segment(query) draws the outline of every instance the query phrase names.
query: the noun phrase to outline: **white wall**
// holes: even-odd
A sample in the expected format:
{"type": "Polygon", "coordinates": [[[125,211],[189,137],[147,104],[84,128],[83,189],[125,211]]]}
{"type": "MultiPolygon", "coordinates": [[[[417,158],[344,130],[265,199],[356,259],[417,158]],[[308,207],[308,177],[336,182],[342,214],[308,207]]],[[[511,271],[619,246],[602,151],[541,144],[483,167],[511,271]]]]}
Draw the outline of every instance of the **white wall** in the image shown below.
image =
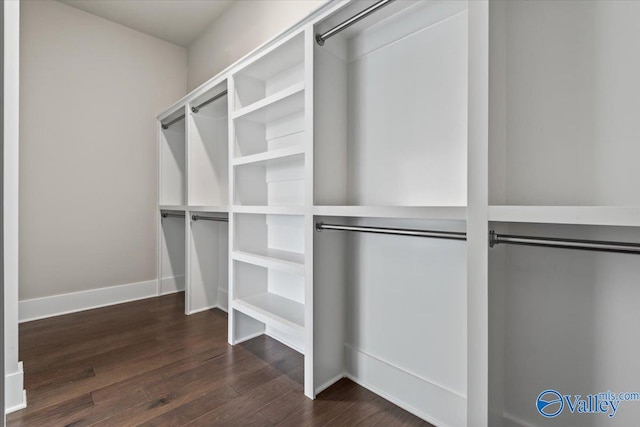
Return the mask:
{"type": "Polygon", "coordinates": [[[309,14],[326,1],[324,0],[244,0],[235,2],[200,35],[188,48],[188,87],[189,91],[197,87],[251,51],[288,28],[309,14]]]}
{"type": "Polygon", "coordinates": [[[55,1],[22,1],[21,5],[20,212],[20,300],[30,299],[156,279],[156,197],[157,167],[155,115],[185,94],[187,73],[186,49],[130,29],[55,1]]]}

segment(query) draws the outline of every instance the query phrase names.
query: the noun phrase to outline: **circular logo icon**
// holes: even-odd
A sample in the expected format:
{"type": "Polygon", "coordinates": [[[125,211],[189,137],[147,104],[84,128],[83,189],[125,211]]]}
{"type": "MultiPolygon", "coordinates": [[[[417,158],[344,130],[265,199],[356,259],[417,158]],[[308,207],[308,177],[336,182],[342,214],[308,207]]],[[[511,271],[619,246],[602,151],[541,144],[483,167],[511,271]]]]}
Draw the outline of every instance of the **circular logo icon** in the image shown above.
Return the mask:
{"type": "Polygon", "coordinates": [[[556,390],[548,389],[539,394],[536,402],[536,406],[539,413],[543,416],[549,418],[555,417],[561,413],[564,407],[564,402],[561,395],[556,390]]]}

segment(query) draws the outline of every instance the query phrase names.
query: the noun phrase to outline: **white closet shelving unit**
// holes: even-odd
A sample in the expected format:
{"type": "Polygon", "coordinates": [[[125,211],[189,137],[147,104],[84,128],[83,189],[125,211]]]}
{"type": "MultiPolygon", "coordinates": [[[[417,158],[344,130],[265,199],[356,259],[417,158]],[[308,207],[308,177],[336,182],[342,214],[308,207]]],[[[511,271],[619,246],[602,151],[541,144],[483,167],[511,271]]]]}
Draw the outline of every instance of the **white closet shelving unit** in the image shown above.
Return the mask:
{"type": "Polygon", "coordinates": [[[187,133],[188,207],[186,264],[188,265],[186,280],[186,313],[190,314],[216,307],[228,311],[228,213],[229,209],[228,124],[228,102],[226,80],[212,85],[200,94],[189,101],[187,105],[187,113],[188,126],[187,133]]]}
{"type": "MultiPolygon", "coordinates": [[[[468,12],[467,2],[395,2],[321,44],[314,44],[314,174],[315,221],[338,225],[465,232],[467,208],[468,12]]],[[[466,242],[384,234],[352,233],[326,230],[314,234],[314,383],[317,393],[344,375],[429,421],[445,425],[465,425],[466,419],[466,242]]],[[[323,33],[361,11],[365,5],[355,2],[315,25],[315,33],[323,33]]]]}
{"type": "MultiPolygon", "coordinates": [[[[313,353],[312,281],[307,273],[312,262],[309,249],[312,202],[312,90],[312,35],[309,28],[302,28],[267,49],[230,73],[230,155],[232,191],[231,222],[230,292],[229,343],[235,344],[265,333],[277,338],[305,355],[305,372],[311,372],[313,353]]],[[[305,375],[305,394],[314,397],[311,376],[305,375]]]]}
{"type": "MultiPolygon", "coordinates": [[[[300,23],[231,66],[157,117],[163,124],[187,117],[160,131],[160,211],[186,216],[164,218],[159,226],[161,291],[177,290],[185,282],[187,314],[215,306],[229,311],[229,341],[232,345],[266,333],[305,355],[304,392],[310,399],[342,377],[348,377],[437,426],[544,426],[534,403],[544,388],[587,394],[610,390],[634,391],[640,379],[636,366],[640,348],[631,337],[640,320],[634,301],[639,297],[637,259],[627,254],[501,244],[511,235],[554,238],[584,246],[586,241],[640,242],[640,173],[635,166],[640,128],[633,114],[640,109],[640,58],[632,53],[639,36],[640,4],[635,2],[369,1],[330,1],[300,23]],[[342,31],[322,35],[372,7],[376,10],[342,31]],[[193,108],[225,91],[229,94],[193,112],[193,108]],[[225,219],[229,222],[192,220],[192,214],[225,219]],[[432,238],[416,237],[428,230],[432,238]]],[[[640,416],[640,406],[629,405],[606,425],[632,425],[640,416]]],[[[580,423],[563,413],[558,422],[580,423]]]]}
{"type": "Polygon", "coordinates": [[[161,295],[185,290],[185,276],[186,272],[185,263],[185,214],[187,202],[186,179],[186,127],[184,118],[186,110],[184,104],[173,108],[160,116],[158,123],[159,147],[159,184],[158,188],[159,200],[159,213],[169,214],[165,217],[160,216],[158,232],[159,240],[158,268],[159,286],[158,292],[161,295]],[[163,126],[163,123],[171,123],[171,126],[163,126]]]}
{"type": "MultiPolygon", "coordinates": [[[[640,34],[640,2],[528,2],[490,2],[490,12],[489,179],[489,219],[493,230],[507,234],[640,243],[640,172],[635,161],[640,154],[640,124],[636,117],[640,107],[640,57],[634,54],[640,34]]],[[[547,425],[534,406],[539,393],[552,388],[563,394],[596,394],[600,392],[636,390],[640,381],[637,363],[640,353],[637,336],[640,268],[637,255],[497,244],[490,252],[489,264],[490,292],[490,425],[502,426],[547,425]]],[[[622,402],[615,417],[571,415],[567,409],[552,421],[558,425],[635,425],[640,417],[638,402],[622,402]]]]}
{"type": "Polygon", "coordinates": [[[160,154],[159,176],[160,211],[159,294],[185,291],[185,314],[191,314],[216,307],[227,311],[228,307],[228,214],[229,210],[228,159],[228,109],[226,79],[214,81],[206,88],[169,112],[159,116],[160,154]]]}

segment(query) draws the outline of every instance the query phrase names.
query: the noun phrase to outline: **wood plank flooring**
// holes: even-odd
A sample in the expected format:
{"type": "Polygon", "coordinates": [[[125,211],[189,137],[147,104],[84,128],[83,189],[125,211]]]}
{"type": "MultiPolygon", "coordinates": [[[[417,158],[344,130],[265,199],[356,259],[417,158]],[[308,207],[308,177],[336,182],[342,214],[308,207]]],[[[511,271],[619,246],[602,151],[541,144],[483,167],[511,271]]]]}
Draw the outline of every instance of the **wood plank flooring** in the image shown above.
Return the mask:
{"type": "Polygon", "coordinates": [[[189,316],[183,314],[183,293],[171,295],[20,324],[20,358],[24,363],[28,408],[8,415],[8,426],[236,426],[397,426],[431,425],[346,379],[341,380],[313,401],[303,395],[303,356],[265,335],[233,347],[227,344],[227,315],[218,309],[189,316]]]}

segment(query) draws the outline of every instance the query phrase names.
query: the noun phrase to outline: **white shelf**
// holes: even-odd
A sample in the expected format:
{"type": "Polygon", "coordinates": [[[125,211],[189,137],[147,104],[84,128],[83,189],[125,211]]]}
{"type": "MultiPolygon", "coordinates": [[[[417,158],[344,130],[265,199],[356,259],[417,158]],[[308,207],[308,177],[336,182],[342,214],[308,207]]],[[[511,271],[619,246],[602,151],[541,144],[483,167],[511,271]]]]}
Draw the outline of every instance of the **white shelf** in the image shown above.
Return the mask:
{"type": "Polygon", "coordinates": [[[277,330],[294,335],[301,336],[304,332],[304,305],[271,293],[262,293],[234,300],[232,304],[233,309],[243,313],[277,330]]]}
{"type": "Polygon", "coordinates": [[[186,205],[159,205],[159,210],[176,211],[186,211],[187,209],[186,205]]]}
{"type": "Polygon", "coordinates": [[[265,123],[279,119],[304,110],[304,82],[300,82],[289,87],[241,109],[231,114],[232,119],[243,119],[259,123],[265,123]]]}
{"type": "Polygon", "coordinates": [[[361,217],[390,218],[422,219],[445,220],[466,220],[467,214],[467,208],[463,206],[436,206],[430,207],[412,206],[324,206],[314,206],[313,211],[314,215],[319,216],[361,217]]]}
{"type": "Polygon", "coordinates": [[[234,251],[231,257],[235,260],[271,269],[299,275],[304,275],[305,271],[304,264],[304,254],[268,248],[259,252],[234,251]]]}
{"type": "Polygon", "coordinates": [[[489,221],[561,224],[618,226],[629,226],[636,227],[640,226],[640,207],[587,206],[501,206],[494,205],[489,207],[489,221]]]}
{"type": "Polygon", "coordinates": [[[232,160],[232,164],[236,166],[252,164],[258,165],[259,164],[265,164],[270,162],[283,160],[293,156],[304,155],[305,151],[305,147],[296,145],[289,147],[246,156],[236,158],[232,160]]]}
{"type": "Polygon", "coordinates": [[[196,212],[219,213],[228,213],[229,211],[229,206],[211,206],[193,205],[189,205],[188,210],[192,212],[196,212]]]}
{"type": "Polygon", "coordinates": [[[305,215],[305,208],[301,206],[246,206],[234,205],[232,208],[232,212],[237,213],[262,214],[287,215],[305,215]]]}

